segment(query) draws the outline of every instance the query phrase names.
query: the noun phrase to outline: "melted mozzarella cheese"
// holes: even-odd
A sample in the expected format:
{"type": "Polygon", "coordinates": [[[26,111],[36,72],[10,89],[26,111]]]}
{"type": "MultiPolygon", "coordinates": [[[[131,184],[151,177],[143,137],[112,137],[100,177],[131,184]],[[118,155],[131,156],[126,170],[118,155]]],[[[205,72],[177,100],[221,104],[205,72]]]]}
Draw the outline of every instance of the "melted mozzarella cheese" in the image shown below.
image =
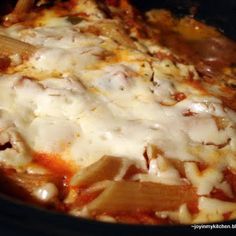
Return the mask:
{"type": "Polygon", "coordinates": [[[149,165],[149,170],[148,174],[138,174],[133,177],[133,179],[142,181],[147,182],[154,182],[166,184],[171,185],[180,185],[181,183],[181,179],[179,174],[177,170],[167,162],[167,160],[160,155],[157,158],[153,159],[151,159],[149,165]]]}
{"type": "MultiPolygon", "coordinates": [[[[164,152],[167,157],[183,160],[195,160],[199,158],[192,154],[189,145],[201,145],[201,143],[209,143],[220,144],[233,136],[224,130],[218,130],[214,121],[209,113],[205,113],[205,109],[193,109],[200,101],[215,104],[211,97],[204,98],[188,93],[185,100],[169,107],[159,103],[158,97],[169,96],[175,91],[183,90],[187,92],[186,85],[182,88],[180,83],[171,80],[165,75],[166,71],[165,66],[155,61],[153,65],[155,72],[162,75],[164,79],[155,80],[158,86],[153,94],[150,89],[151,84],[147,77],[143,76],[142,64],[148,65],[150,61],[145,61],[144,53],[125,49],[120,51],[120,60],[110,65],[108,60],[99,70],[94,66],[100,61],[99,54],[109,50],[100,45],[103,40],[92,35],[81,33],[77,26],[76,30],[71,26],[46,26],[33,29],[20,29],[17,35],[26,41],[42,47],[26,64],[29,70],[52,73],[56,71],[60,73],[57,79],[52,77],[40,81],[25,79],[19,74],[17,78],[6,79],[2,78],[1,83],[5,92],[1,96],[14,98],[14,106],[10,99],[2,99],[5,109],[12,107],[13,114],[18,106],[22,109],[17,111],[18,119],[17,123],[22,134],[32,147],[38,151],[55,152],[59,153],[64,152],[66,148],[72,159],[77,160],[79,165],[85,166],[95,161],[103,155],[109,155],[122,156],[143,161],[143,150],[149,143],[153,143],[164,152]],[[185,109],[190,109],[201,114],[205,114],[204,118],[184,117],[181,112],[185,109]],[[29,121],[23,122],[19,117],[25,117],[27,113],[29,121]],[[14,82],[14,90],[8,85],[14,82]],[[47,133],[43,128],[50,131],[47,139],[47,133]],[[174,90],[169,86],[173,83],[174,90]],[[132,53],[137,56],[131,58],[132,53]],[[198,103],[193,102],[196,98],[198,103]]],[[[145,73],[150,76],[152,68],[145,66],[145,73]]],[[[221,108],[220,115],[226,115],[221,108]]],[[[175,67],[173,73],[179,69],[175,67]]],[[[22,70],[27,75],[28,71],[22,70]]],[[[214,106],[221,107],[218,103],[214,106]]]]}
{"type": "Polygon", "coordinates": [[[216,222],[225,220],[224,219],[223,214],[231,212],[231,214],[235,214],[236,210],[236,203],[222,201],[217,199],[213,199],[205,197],[200,197],[199,200],[199,205],[200,213],[196,215],[193,221],[193,223],[216,222]]]}
{"type": "Polygon", "coordinates": [[[190,224],[192,221],[192,217],[190,213],[186,204],[182,204],[177,211],[165,211],[157,212],[156,215],[161,218],[167,218],[167,217],[174,221],[179,222],[183,224],[190,224]]]}
{"type": "Polygon", "coordinates": [[[207,213],[217,212],[222,214],[225,213],[229,212],[234,211],[236,210],[236,203],[222,201],[217,199],[212,199],[204,197],[200,197],[199,202],[199,209],[207,213]]]}
{"type": "Polygon", "coordinates": [[[33,191],[33,196],[34,196],[39,200],[44,202],[48,202],[54,198],[58,195],[58,190],[56,186],[54,184],[50,183],[47,183],[42,186],[41,186],[33,191]]]}
{"type": "Polygon", "coordinates": [[[222,173],[215,169],[207,168],[205,171],[201,172],[199,171],[197,165],[194,163],[192,163],[188,162],[190,163],[185,163],[185,170],[187,178],[191,181],[191,182],[198,190],[198,194],[201,195],[209,194],[214,187],[222,181],[223,177],[222,173]]]}

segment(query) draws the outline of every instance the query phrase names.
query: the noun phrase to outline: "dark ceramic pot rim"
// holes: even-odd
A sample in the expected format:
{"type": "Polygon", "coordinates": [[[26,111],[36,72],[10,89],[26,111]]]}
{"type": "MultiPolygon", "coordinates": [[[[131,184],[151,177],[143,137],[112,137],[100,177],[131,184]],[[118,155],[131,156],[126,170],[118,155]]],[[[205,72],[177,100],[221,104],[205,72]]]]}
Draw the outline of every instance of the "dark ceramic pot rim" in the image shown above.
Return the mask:
{"type": "Polygon", "coordinates": [[[231,235],[234,231],[231,227],[236,226],[236,220],[206,224],[201,224],[197,225],[202,229],[194,228],[194,225],[138,225],[110,223],[102,222],[75,217],[33,206],[7,196],[0,194],[0,233],[2,229],[5,230],[10,230],[17,235],[20,233],[36,235],[47,235],[70,236],[91,236],[95,235],[97,236],[104,235],[119,236],[117,235],[140,236],[169,235],[170,232],[173,235],[192,235],[201,233],[214,234],[227,228],[228,226],[231,229],[227,231],[227,235],[231,235]]]}
{"type": "MultiPolygon", "coordinates": [[[[199,230],[190,225],[163,225],[159,226],[145,225],[114,224],[101,222],[79,218],[77,218],[60,213],[42,209],[36,206],[32,206],[4,195],[0,193],[0,235],[38,235],[42,236],[46,235],[71,236],[83,236],[102,235],[117,236],[123,235],[133,236],[178,235],[189,235],[205,233],[213,235],[224,231],[224,228],[231,227],[231,229],[227,230],[227,236],[235,233],[231,226],[236,226],[236,220],[224,222],[220,222],[213,224],[205,224],[207,228],[199,230]],[[211,229],[211,226],[216,228],[211,229]]],[[[198,19],[203,20],[207,23],[217,27],[224,31],[227,36],[236,40],[236,28],[234,24],[236,21],[236,0],[180,0],[150,1],[133,0],[134,4],[141,10],[145,10],[156,7],[166,8],[177,14],[182,15],[187,14],[191,4],[196,4],[200,5],[198,14],[196,16],[198,19]]]]}

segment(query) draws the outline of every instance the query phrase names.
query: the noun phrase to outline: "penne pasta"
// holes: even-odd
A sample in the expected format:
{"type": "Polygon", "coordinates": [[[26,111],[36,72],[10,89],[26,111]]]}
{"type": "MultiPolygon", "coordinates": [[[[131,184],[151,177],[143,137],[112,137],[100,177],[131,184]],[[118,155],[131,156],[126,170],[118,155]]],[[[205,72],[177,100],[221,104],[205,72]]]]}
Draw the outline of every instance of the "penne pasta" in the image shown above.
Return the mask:
{"type": "Polygon", "coordinates": [[[6,15],[3,19],[3,25],[8,26],[12,25],[13,24],[21,21],[25,19],[33,6],[35,1],[33,0],[18,0],[13,11],[9,14],[6,15]]]}
{"type": "Polygon", "coordinates": [[[37,48],[36,47],[32,45],[18,40],[4,35],[0,35],[0,54],[10,56],[8,55],[16,54],[20,54],[21,56],[25,56],[27,57],[31,55],[35,52],[37,48]]]}
{"type": "Polygon", "coordinates": [[[179,186],[173,185],[168,185],[153,183],[147,183],[131,182],[124,181],[120,182],[114,182],[102,193],[93,201],[87,205],[88,210],[93,214],[107,212],[114,214],[123,212],[132,213],[139,211],[161,211],[174,210],[178,209],[181,205],[185,203],[189,204],[197,201],[197,197],[196,192],[194,188],[188,185],[183,185],[179,186]]]}
{"type": "Polygon", "coordinates": [[[32,7],[34,3],[34,0],[18,0],[13,12],[13,13],[18,15],[18,14],[20,15],[28,12],[32,7]]]}
{"type": "Polygon", "coordinates": [[[1,191],[8,194],[12,196],[18,197],[22,199],[26,199],[30,201],[31,202],[37,201],[33,195],[34,191],[41,187],[42,186],[48,183],[52,183],[56,186],[60,187],[61,183],[61,178],[56,177],[51,174],[43,174],[45,175],[37,174],[18,173],[13,169],[5,169],[1,167],[0,168],[0,179],[1,191]]]}
{"type": "Polygon", "coordinates": [[[179,18],[167,10],[159,9],[150,9],[146,12],[142,12],[141,5],[132,6],[131,0],[11,0],[2,2],[0,10],[1,19],[0,34],[0,193],[53,210],[57,210],[66,214],[89,219],[129,224],[191,224],[199,222],[207,223],[212,221],[236,219],[236,168],[235,159],[236,119],[236,43],[210,27],[188,16],[179,18]]]}
{"type": "Polygon", "coordinates": [[[105,180],[111,180],[118,174],[120,169],[122,165],[122,159],[120,158],[109,156],[104,156],[103,158],[79,172],[78,174],[74,176],[71,182],[72,185],[75,186],[82,187],[86,187],[92,185],[93,183],[105,180]]]}

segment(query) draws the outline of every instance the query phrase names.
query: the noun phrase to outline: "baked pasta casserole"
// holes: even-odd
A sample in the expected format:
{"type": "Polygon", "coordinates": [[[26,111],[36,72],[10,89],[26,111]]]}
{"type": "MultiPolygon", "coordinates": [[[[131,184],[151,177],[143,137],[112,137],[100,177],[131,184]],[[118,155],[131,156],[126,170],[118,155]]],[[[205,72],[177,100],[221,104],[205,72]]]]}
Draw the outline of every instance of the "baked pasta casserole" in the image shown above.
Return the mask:
{"type": "Polygon", "coordinates": [[[236,44],[214,28],[196,20],[191,16],[177,18],[167,10],[154,9],[144,13],[139,12],[128,0],[84,0],[50,1],[19,0],[14,7],[10,6],[7,14],[3,13],[0,29],[0,191],[29,203],[75,216],[109,222],[118,222],[136,224],[187,224],[213,222],[236,219],[236,44]]]}

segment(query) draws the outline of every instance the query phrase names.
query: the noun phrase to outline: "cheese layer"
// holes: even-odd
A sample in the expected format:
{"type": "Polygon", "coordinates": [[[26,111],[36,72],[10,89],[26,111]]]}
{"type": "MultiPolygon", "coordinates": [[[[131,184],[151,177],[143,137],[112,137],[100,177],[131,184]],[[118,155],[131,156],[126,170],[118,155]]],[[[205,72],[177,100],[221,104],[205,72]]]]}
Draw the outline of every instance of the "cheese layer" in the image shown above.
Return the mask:
{"type": "MultiPolygon", "coordinates": [[[[146,170],[146,161],[143,154],[148,147],[153,146],[162,152],[159,161],[152,160],[151,169],[148,176],[142,177],[146,181],[153,181],[169,184],[179,184],[180,177],[173,166],[164,172],[160,168],[167,159],[174,159],[186,162],[184,166],[188,182],[196,187],[199,195],[207,195],[215,188],[222,186],[223,178],[222,171],[227,167],[236,170],[236,134],[235,129],[236,113],[228,108],[223,106],[221,100],[203,91],[188,81],[189,74],[194,74],[194,79],[197,84],[201,82],[193,66],[175,63],[168,59],[160,60],[147,53],[149,49],[141,50],[145,46],[138,42],[133,46],[117,41],[106,32],[99,35],[94,34],[91,30],[91,26],[99,28],[99,24],[116,24],[116,20],[96,19],[83,20],[74,26],[64,17],[55,16],[48,19],[46,14],[39,19],[40,24],[33,27],[15,25],[6,29],[1,29],[1,33],[29,43],[38,47],[38,51],[27,60],[16,66],[8,73],[0,74],[0,144],[10,142],[13,147],[0,151],[0,162],[16,168],[24,166],[32,160],[32,153],[44,153],[56,155],[67,161],[75,163],[79,170],[98,160],[105,155],[124,157],[133,161],[142,168],[146,170]],[[208,167],[202,174],[196,163],[205,163],[208,167]]],[[[207,198],[201,198],[201,208],[208,204],[207,198]]],[[[210,204],[216,203],[209,200],[210,204]]],[[[157,50],[163,50],[157,46],[157,50]]]]}

